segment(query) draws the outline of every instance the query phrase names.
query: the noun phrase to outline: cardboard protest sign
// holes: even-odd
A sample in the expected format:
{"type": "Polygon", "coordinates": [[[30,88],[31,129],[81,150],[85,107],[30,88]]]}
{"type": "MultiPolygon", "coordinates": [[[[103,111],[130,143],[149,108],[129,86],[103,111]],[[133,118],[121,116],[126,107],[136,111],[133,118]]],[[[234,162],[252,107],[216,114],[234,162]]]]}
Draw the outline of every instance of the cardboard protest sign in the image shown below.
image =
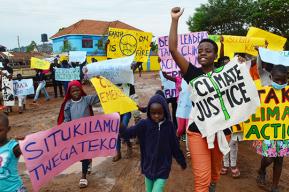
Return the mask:
{"type": "Polygon", "coordinates": [[[98,95],[103,109],[105,114],[113,113],[114,112],[118,112],[122,114],[129,112],[134,111],[138,109],[137,105],[132,99],[127,96],[117,87],[109,81],[103,77],[99,77],[101,78],[92,78],[91,81],[98,95]]]}
{"type": "MultiPolygon", "coordinates": [[[[209,38],[207,32],[193,32],[195,33],[191,33],[178,35],[178,50],[189,62],[195,66],[200,67],[200,66],[197,61],[198,50],[198,46],[200,41],[205,38],[209,38]]],[[[175,77],[180,76],[179,72],[180,70],[179,68],[173,59],[169,51],[168,40],[169,42],[169,38],[168,36],[158,37],[158,54],[161,60],[160,66],[162,71],[167,72],[169,76],[175,77]]],[[[166,95],[167,98],[175,97],[174,94],[166,95]]],[[[165,86],[164,84],[161,85],[165,86]]]]}
{"type": "Polygon", "coordinates": [[[258,53],[255,49],[255,46],[264,47],[265,45],[265,39],[263,38],[249,37],[239,36],[223,35],[224,39],[224,55],[233,58],[235,53],[246,53],[257,57],[258,53]]]}
{"type": "Polygon", "coordinates": [[[181,88],[182,88],[181,92],[179,93],[177,109],[176,113],[176,117],[187,119],[189,119],[189,117],[192,107],[192,103],[190,99],[190,95],[191,93],[188,86],[190,86],[184,81],[186,80],[182,80],[181,88]]]}
{"type": "Polygon", "coordinates": [[[20,141],[20,147],[25,160],[26,166],[30,176],[34,191],[39,191],[40,187],[74,163],[84,159],[91,159],[95,157],[103,157],[115,155],[120,122],[120,116],[115,112],[114,114],[104,115],[98,115],[82,118],[66,123],[60,125],[53,128],[26,136],[25,140],[20,141]]]}
{"type": "Polygon", "coordinates": [[[109,42],[108,46],[107,55],[108,58],[116,58],[135,55],[135,57],[134,61],[141,62],[147,62],[149,54],[150,54],[150,46],[152,39],[152,33],[130,30],[115,28],[109,28],[109,34],[108,38],[110,42],[109,42]]]}
{"type": "Polygon", "coordinates": [[[7,76],[10,74],[7,70],[2,70],[2,73],[6,75],[2,75],[2,94],[3,96],[4,106],[14,106],[15,104],[15,97],[13,87],[13,80],[8,78],[7,76]]]}
{"type": "Polygon", "coordinates": [[[17,80],[15,80],[13,81],[14,91],[15,96],[24,96],[32,94],[34,94],[34,90],[33,79],[22,79],[21,81],[17,80]]]}
{"type": "Polygon", "coordinates": [[[289,108],[288,104],[289,100],[289,85],[287,87],[281,90],[277,90],[272,87],[263,87],[258,90],[259,96],[260,96],[261,106],[257,108],[256,112],[246,121],[244,123],[244,140],[282,140],[289,139],[289,108]]]}
{"type": "Polygon", "coordinates": [[[31,57],[31,67],[29,68],[35,69],[48,70],[50,67],[50,62],[43,60],[33,57],[31,57]]]}
{"type": "Polygon", "coordinates": [[[106,60],[86,65],[85,68],[87,69],[86,74],[89,78],[93,77],[94,76],[102,76],[109,80],[113,83],[116,84],[129,83],[133,85],[134,83],[134,77],[133,72],[131,68],[131,64],[132,64],[134,59],[134,55],[131,56],[114,59],[106,60]]]}
{"type": "Polygon", "coordinates": [[[287,40],[287,39],[283,37],[269,32],[255,27],[250,27],[248,33],[247,32],[247,37],[254,37],[263,38],[268,41],[268,46],[267,48],[272,50],[281,51],[282,51],[285,44],[287,40]]]}
{"type": "Polygon", "coordinates": [[[69,62],[75,62],[82,63],[86,60],[86,56],[87,52],[85,51],[69,51],[69,62]]]}
{"type": "Polygon", "coordinates": [[[58,81],[65,81],[80,80],[80,67],[76,67],[74,68],[55,68],[55,80],[58,81]]]}
{"type": "Polygon", "coordinates": [[[166,98],[172,98],[176,97],[176,89],[175,82],[173,82],[167,79],[163,76],[162,71],[159,71],[159,72],[161,83],[163,87],[163,91],[166,98]]]}
{"type": "Polygon", "coordinates": [[[289,51],[273,51],[268,49],[262,48],[260,46],[259,51],[260,57],[263,62],[269,63],[277,65],[280,65],[289,66],[289,51]]]}
{"type": "Polygon", "coordinates": [[[236,57],[228,63],[228,64],[209,73],[196,78],[191,81],[190,84],[192,91],[191,97],[193,108],[190,115],[189,124],[195,122],[199,129],[203,137],[209,136],[220,130],[223,130],[244,121],[248,119],[251,114],[255,113],[257,107],[260,103],[255,85],[245,64],[238,64],[238,58],[236,57]]]}

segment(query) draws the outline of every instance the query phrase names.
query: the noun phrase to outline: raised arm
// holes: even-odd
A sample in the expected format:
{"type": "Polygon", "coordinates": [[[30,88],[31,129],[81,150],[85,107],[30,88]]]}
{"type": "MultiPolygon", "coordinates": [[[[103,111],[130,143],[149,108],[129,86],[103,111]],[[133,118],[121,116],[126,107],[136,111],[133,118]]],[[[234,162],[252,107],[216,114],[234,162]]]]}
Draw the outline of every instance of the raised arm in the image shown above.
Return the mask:
{"type": "Polygon", "coordinates": [[[221,34],[220,39],[220,45],[221,43],[220,50],[220,58],[224,57],[224,38],[221,34]]]}
{"type": "Polygon", "coordinates": [[[189,62],[184,58],[178,50],[177,48],[178,46],[178,37],[177,33],[178,23],[179,19],[182,14],[184,10],[179,7],[175,7],[171,10],[171,14],[172,20],[170,29],[169,40],[169,50],[174,60],[179,67],[182,73],[182,74],[186,74],[189,66],[189,62]]]}

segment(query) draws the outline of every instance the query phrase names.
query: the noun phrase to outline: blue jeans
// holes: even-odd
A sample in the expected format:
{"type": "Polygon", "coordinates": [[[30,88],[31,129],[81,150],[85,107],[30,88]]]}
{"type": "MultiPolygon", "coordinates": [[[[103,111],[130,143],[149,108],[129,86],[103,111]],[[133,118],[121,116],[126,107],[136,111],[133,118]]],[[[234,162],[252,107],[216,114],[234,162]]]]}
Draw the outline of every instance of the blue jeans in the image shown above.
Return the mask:
{"type": "Polygon", "coordinates": [[[63,83],[62,81],[65,93],[66,95],[67,92],[69,81],[63,81],[63,83]]]}
{"type": "Polygon", "coordinates": [[[39,81],[38,87],[37,87],[34,99],[34,101],[38,100],[39,95],[41,91],[42,90],[46,99],[46,100],[50,99],[45,87],[46,85],[46,81],[41,81],[40,83],[39,81]]]}
{"type": "MultiPolygon", "coordinates": [[[[122,115],[121,116],[121,122],[125,127],[126,128],[127,128],[131,117],[131,113],[129,112],[130,113],[126,113],[122,115]]],[[[117,144],[116,148],[119,153],[121,150],[121,138],[119,134],[118,136],[117,144]]],[[[127,144],[128,145],[130,146],[131,144],[129,138],[126,138],[125,136],[124,140],[127,144]]]]}

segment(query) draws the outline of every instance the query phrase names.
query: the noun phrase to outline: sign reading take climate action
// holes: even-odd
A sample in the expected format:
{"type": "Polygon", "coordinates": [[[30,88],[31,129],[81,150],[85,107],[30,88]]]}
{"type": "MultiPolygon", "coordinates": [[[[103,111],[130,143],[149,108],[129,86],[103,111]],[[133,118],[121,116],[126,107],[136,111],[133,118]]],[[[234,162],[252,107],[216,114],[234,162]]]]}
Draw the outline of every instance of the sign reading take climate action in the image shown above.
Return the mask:
{"type": "MultiPolygon", "coordinates": [[[[187,60],[188,61],[195,66],[200,67],[197,61],[198,50],[198,46],[200,41],[205,38],[209,38],[207,32],[193,32],[195,33],[191,33],[178,35],[178,50],[187,60]]],[[[161,64],[160,62],[161,70],[168,73],[168,75],[169,75],[173,77],[180,76],[179,72],[180,70],[179,68],[173,59],[169,51],[169,46],[168,44],[169,38],[168,36],[158,37],[158,54],[161,59],[161,64]]],[[[165,88],[164,92],[166,93],[166,98],[170,98],[175,97],[175,85],[173,88],[167,89],[166,88],[164,84],[163,85],[165,88]]]]}
{"type": "Polygon", "coordinates": [[[121,90],[109,81],[103,77],[99,77],[101,78],[92,78],[91,81],[98,95],[103,109],[105,114],[113,113],[114,112],[118,112],[122,114],[133,111],[138,110],[137,104],[130,98],[124,94],[121,90]]]}
{"type": "Polygon", "coordinates": [[[73,68],[56,68],[55,71],[55,80],[58,81],[65,81],[80,80],[80,67],[77,67],[73,68]]]}
{"type": "Polygon", "coordinates": [[[29,68],[35,69],[48,70],[50,67],[50,63],[47,61],[43,60],[33,57],[31,57],[31,67],[29,68]]]}
{"type": "Polygon", "coordinates": [[[109,43],[107,53],[107,57],[110,58],[116,58],[134,55],[135,53],[135,57],[134,61],[141,62],[146,62],[148,61],[148,57],[150,53],[150,46],[152,39],[152,33],[136,31],[123,29],[115,28],[109,28],[109,37],[108,35],[109,43]]]}
{"type": "Polygon", "coordinates": [[[53,128],[26,136],[25,140],[20,142],[20,147],[25,160],[26,166],[30,176],[34,191],[39,191],[40,187],[74,163],[83,159],[91,159],[95,157],[103,157],[116,155],[116,146],[120,122],[120,116],[116,113],[113,114],[105,115],[98,115],[82,118],[65,123],[53,128]]]}
{"type": "Polygon", "coordinates": [[[245,64],[239,64],[236,56],[233,60],[223,67],[217,69],[213,72],[201,76],[192,80],[190,83],[192,90],[191,98],[193,103],[193,108],[190,117],[190,122],[195,122],[201,132],[203,137],[212,135],[218,131],[223,130],[244,121],[248,119],[251,114],[255,113],[256,109],[260,104],[257,91],[253,81],[245,64]]]}
{"type": "Polygon", "coordinates": [[[282,140],[289,139],[289,104],[288,106],[289,98],[289,85],[287,87],[281,90],[277,90],[271,87],[263,87],[258,90],[261,103],[261,106],[257,108],[256,113],[252,115],[248,121],[244,122],[244,140],[282,140]]]}

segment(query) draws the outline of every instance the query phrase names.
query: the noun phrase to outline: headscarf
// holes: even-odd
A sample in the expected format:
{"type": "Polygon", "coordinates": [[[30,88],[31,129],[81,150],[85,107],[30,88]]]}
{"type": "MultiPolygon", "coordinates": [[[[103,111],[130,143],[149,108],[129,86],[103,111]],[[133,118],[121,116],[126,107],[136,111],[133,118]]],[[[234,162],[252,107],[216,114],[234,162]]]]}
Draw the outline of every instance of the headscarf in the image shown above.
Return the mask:
{"type": "MultiPolygon", "coordinates": [[[[72,98],[70,92],[70,90],[72,86],[76,86],[76,87],[80,88],[81,92],[81,97],[87,95],[84,91],[80,82],[76,80],[72,80],[74,81],[69,82],[68,87],[66,94],[64,98],[64,100],[61,106],[57,122],[58,124],[59,125],[63,123],[64,121],[64,112],[65,106],[68,100],[70,100],[72,98]]],[[[92,117],[93,113],[92,106],[88,106],[90,107],[90,114],[92,117]]]]}

